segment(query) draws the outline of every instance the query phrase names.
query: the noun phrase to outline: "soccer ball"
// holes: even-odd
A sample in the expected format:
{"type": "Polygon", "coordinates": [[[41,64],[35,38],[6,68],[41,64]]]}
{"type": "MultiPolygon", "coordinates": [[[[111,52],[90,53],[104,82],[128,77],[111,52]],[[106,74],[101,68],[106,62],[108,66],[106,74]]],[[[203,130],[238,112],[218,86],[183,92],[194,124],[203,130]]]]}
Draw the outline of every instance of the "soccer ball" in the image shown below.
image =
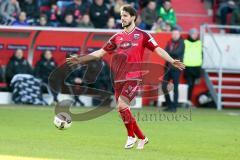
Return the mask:
{"type": "Polygon", "coordinates": [[[66,129],[70,127],[71,127],[72,122],[71,119],[70,115],[64,112],[60,112],[62,113],[57,113],[59,114],[55,115],[54,120],[53,122],[56,127],[57,128],[61,130],[66,129]]]}

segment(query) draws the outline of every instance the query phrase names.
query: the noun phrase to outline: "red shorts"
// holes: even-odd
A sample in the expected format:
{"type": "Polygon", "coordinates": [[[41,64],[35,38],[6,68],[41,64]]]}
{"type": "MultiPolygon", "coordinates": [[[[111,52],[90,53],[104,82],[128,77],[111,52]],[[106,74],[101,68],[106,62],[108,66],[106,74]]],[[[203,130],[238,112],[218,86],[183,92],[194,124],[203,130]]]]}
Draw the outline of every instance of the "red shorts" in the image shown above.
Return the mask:
{"type": "Polygon", "coordinates": [[[117,82],[114,84],[115,94],[116,101],[118,101],[119,96],[123,96],[127,98],[129,101],[130,102],[131,102],[133,98],[137,95],[140,85],[140,81],[133,80],[129,81],[117,82]]]}

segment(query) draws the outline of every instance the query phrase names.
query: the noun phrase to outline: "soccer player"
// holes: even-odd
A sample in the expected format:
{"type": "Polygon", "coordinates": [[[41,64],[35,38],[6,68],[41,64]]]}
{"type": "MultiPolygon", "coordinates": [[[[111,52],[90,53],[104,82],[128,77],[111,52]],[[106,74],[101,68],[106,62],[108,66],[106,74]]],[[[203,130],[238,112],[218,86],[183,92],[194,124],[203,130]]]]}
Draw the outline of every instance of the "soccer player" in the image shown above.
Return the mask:
{"type": "Polygon", "coordinates": [[[139,139],[137,149],[143,149],[144,145],[148,143],[148,139],[143,133],[137,123],[130,110],[130,103],[136,95],[139,88],[139,83],[141,80],[141,76],[140,72],[132,72],[130,63],[137,63],[141,64],[143,60],[144,49],[146,48],[156,53],[175,67],[181,70],[185,68],[185,67],[181,61],[172,59],[167,52],[160,48],[152,36],[136,27],[135,22],[137,18],[137,14],[136,10],[129,5],[125,5],[121,7],[121,20],[123,31],[118,33],[111,37],[104,47],[87,55],[80,57],[71,57],[67,59],[67,64],[72,65],[83,64],[89,61],[98,59],[102,58],[106,54],[124,55],[128,58],[115,58],[110,65],[115,76],[114,81],[115,96],[117,101],[117,107],[123,121],[127,130],[128,136],[127,141],[125,147],[126,149],[134,147],[135,143],[137,142],[137,138],[139,139]]]}

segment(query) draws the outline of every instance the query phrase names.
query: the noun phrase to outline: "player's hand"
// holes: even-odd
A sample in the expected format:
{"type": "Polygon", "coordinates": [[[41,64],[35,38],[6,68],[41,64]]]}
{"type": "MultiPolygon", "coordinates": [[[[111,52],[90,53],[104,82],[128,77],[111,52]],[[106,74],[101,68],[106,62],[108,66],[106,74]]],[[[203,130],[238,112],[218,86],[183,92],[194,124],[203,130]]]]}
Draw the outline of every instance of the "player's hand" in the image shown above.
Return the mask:
{"type": "Polygon", "coordinates": [[[181,70],[185,69],[185,65],[179,60],[174,60],[172,63],[172,65],[180,70],[181,70]]]}
{"type": "Polygon", "coordinates": [[[66,61],[69,66],[72,66],[80,64],[80,60],[78,56],[72,56],[68,58],[67,57],[66,61]]]}

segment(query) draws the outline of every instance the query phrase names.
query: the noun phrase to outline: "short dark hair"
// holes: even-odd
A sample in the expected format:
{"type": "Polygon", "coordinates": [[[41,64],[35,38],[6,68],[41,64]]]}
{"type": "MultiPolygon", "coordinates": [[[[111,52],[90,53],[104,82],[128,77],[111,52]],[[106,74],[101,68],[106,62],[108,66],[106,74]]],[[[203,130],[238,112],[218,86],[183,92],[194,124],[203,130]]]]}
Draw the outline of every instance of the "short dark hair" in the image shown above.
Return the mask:
{"type": "Polygon", "coordinates": [[[133,21],[136,21],[137,17],[137,11],[130,5],[123,5],[120,9],[120,11],[124,11],[129,13],[131,17],[132,16],[135,16],[135,20],[133,21]]]}

